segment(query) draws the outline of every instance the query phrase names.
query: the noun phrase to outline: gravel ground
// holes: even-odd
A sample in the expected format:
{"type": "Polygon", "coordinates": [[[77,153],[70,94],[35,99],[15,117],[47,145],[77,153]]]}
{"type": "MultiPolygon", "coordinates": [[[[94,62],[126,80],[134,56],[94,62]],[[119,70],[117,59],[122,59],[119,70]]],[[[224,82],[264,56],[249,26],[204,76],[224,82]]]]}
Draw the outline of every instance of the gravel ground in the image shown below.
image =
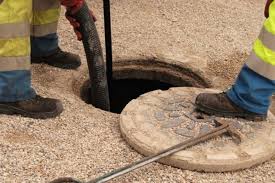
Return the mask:
{"type": "MultiPolygon", "coordinates": [[[[77,71],[66,71],[42,65],[33,66],[33,84],[38,93],[44,96],[54,97],[62,100],[65,110],[59,118],[48,120],[36,120],[20,117],[0,116],[0,182],[46,182],[61,176],[70,176],[85,180],[101,175],[113,169],[127,164],[142,157],[128,146],[121,137],[119,130],[119,115],[105,112],[86,105],[73,93],[72,84],[75,76],[87,69],[84,59],[84,54],[81,43],[76,41],[70,26],[62,16],[59,27],[60,43],[61,47],[68,51],[79,53],[83,59],[83,66],[77,71]]],[[[165,55],[171,57],[179,58],[187,54],[197,55],[209,60],[209,67],[216,75],[228,81],[219,85],[222,89],[228,87],[234,79],[251,48],[252,42],[258,34],[262,25],[264,2],[256,0],[200,0],[196,1],[178,0],[112,0],[114,54],[115,58],[132,57],[147,55],[165,55]]],[[[228,182],[275,182],[275,158],[260,166],[239,172],[219,174],[200,173],[177,169],[156,163],[134,172],[122,178],[117,179],[113,182],[228,182]]],[[[88,0],[98,17],[98,28],[103,41],[102,1],[97,0],[88,0]]]]}

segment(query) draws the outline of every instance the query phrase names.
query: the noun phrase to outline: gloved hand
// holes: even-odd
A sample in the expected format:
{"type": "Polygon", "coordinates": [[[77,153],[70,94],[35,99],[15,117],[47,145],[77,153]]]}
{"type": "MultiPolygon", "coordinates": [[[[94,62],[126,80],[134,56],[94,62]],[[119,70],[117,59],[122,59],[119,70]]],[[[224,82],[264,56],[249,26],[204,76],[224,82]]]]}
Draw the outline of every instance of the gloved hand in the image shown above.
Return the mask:
{"type": "Polygon", "coordinates": [[[273,0],[267,0],[265,8],[265,12],[264,13],[266,18],[270,17],[269,16],[269,10],[270,4],[271,4],[273,0]]]}
{"type": "MultiPolygon", "coordinates": [[[[82,36],[79,30],[80,25],[77,21],[73,16],[82,6],[84,4],[85,0],[60,0],[62,5],[66,7],[67,10],[65,16],[66,14],[66,17],[69,21],[72,26],[73,26],[75,34],[76,34],[79,41],[83,40],[82,39],[82,36]]],[[[96,21],[96,18],[93,12],[90,9],[90,14],[94,21],[96,21]]]]}
{"type": "Polygon", "coordinates": [[[84,0],[60,0],[62,5],[66,7],[70,12],[72,14],[76,13],[82,6],[84,2],[84,0]]]}

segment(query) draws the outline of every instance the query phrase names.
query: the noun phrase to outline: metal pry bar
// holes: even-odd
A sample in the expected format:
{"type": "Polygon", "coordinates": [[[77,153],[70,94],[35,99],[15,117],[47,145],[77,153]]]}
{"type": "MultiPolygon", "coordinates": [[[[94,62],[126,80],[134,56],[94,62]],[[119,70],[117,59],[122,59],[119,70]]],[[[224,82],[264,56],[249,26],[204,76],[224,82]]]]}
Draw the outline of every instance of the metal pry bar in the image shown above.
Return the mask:
{"type": "Polygon", "coordinates": [[[113,171],[100,177],[88,182],[89,183],[101,183],[106,182],[119,176],[123,175],[132,171],[139,168],[156,161],[160,159],[168,156],[185,149],[192,146],[196,145],[200,143],[221,135],[227,132],[231,135],[232,135],[236,138],[241,142],[242,141],[242,137],[238,131],[234,126],[232,126],[230,122],[226,121],[222,121],[220,122],[216,120],[214,120],[217,125],[221,125],[207,133],[203,134],[200,135],[196,137],[183,142],[167,149],[158,153],[158,154],[147,157],[141,160],[129,165],[119,169],[113,171]]]}

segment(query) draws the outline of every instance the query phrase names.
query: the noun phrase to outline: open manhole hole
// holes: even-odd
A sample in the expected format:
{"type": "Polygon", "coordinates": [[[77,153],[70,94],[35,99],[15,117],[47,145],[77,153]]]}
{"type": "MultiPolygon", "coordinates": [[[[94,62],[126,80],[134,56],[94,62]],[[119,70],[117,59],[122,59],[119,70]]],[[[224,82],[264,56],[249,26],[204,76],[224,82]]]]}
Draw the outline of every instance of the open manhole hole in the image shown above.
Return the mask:
{"type": "MultiPolygon", "coordinates": [[[[194,58],[189,58],[187,62],[183,62],[166,59],[155,59],[157,58],[149,59],[125,60],[117,61],[114,63],[113,78],[110,95],[110,102],[111,112],[116,113],[120,113],[131,100],[135,99],[141,95],[148,92],[156,90],[167,90],[172,87],[192,87],[207,88],[211,86],[210,77],[206,77],[203,66],[206,65],[204,60],[200,60],[196,57],[194,58]],[[200,64],[196,63],[193,62],[200,62],[200,64]]],[[[82,100],[89,104],[91,103],[90,90],[91,88],[89,80],[82,81],[80,92],[80,96],[82,100]]]]}

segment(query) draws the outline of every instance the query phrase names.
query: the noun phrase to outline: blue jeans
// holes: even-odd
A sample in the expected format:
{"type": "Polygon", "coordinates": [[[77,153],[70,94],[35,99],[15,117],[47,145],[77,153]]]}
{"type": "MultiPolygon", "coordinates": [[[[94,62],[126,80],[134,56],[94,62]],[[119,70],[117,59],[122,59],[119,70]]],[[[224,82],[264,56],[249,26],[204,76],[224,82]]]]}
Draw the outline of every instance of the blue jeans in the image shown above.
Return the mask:
{"type": "Polygon", "coordinates": [[[246,110],[252,112],[259,114],[266,114],[271,103],[271,97],[273,93],[275,90],[275,82],[274,80],[270,80],[260,75],[253,71],[245,65],[244,65],[235,83],[230,90],[227,91],[227,95],[233,103],[246,110]]]}
{"type": "Polygon", "coordinates": [[[48,56],[52,54],[57,50],[58,46],[58,37],[56,33],[52,34],[50,34],[46,36],[40,37],[31,37],[31,56],[34,57],[39,57],[48,56]]]}

